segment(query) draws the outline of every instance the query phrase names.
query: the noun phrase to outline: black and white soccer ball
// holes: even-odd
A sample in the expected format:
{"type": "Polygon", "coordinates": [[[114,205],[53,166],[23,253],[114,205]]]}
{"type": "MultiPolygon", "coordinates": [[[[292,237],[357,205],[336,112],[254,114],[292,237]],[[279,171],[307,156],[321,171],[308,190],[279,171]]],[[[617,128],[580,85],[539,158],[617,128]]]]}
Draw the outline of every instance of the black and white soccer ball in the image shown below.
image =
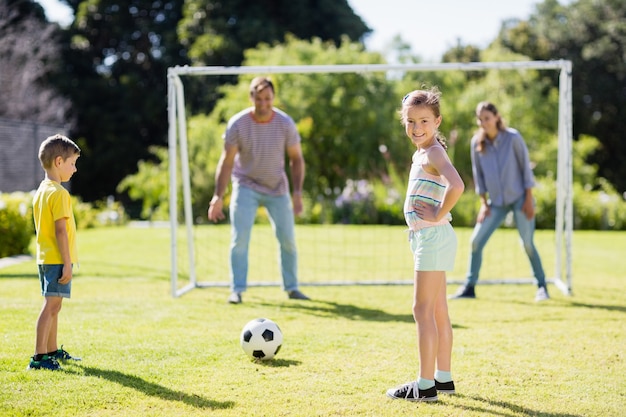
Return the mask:
{"type": "Polygon", "coordinates": [[[240,338],[241,345],[245,353],[251,358],[257,360],[270,360],[278,353],[282,345],[283,339],[283,335],[277,324],[271,320],[264,318],[258,318],[249,322],[243,327],[240,338]]]}

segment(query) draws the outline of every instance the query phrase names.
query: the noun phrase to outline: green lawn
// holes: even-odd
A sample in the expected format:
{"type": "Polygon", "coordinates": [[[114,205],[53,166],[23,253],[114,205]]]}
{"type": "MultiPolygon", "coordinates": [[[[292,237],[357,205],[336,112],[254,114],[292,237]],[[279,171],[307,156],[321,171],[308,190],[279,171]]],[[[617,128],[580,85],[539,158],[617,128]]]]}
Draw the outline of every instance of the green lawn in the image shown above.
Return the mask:
{"type": "MultiPolygon", "coordinates": [[[[227,287],[196,289],[178,298],[170,297],[168,229],[115,228],[79,231],[81,266],[75,277],[72,300],[66,300],[60,316],[59,340],[69,352],[84,357],[82,362],[65,365],[62,372],[25,371],[34,343],[34,326],[42,302],[33,260],[0,270],[0,415],[13,416],[450,416],[556,416],[622,416],[626,407],[626,294],[623,287],[626,276],[626,233],[602,232],[578,232],[574,233],[573,296],[566,296],[550,285],[551,301],[536,305],[533,285],[480,285],[477,299],[450,301],[450,312],[454,328],[453,371],[458,395],[443,396],[434,404],[394,401],[385,397],[386,389],[415,378],[418,367],[415,328],[411,315],[412,289],[407,285],[303,286],[303,291],[315,299],[309,302],[288,300],[278,286],[251,287],[244,295],[244,305],[226,305],[227,287]],[[250,319],[267,316],[279,324],[284,334],[284,344],[277,358],[267,363],[251,362],[239,347],[239,331],[250,319]]],[[[352,228],[298,226],[302,280],[308,282],[375,280],[406,280],[411,278],[411,257],[402,228],[352,228]]],[[[227,226],[200,228],[196,244],[198,268],[202,281],[228,282],[223,259],[227,250],[227,226]]],[[[485,279],[528,274],[528,267],[513,231],[501,230],[487,246],[493,257],[484,271],[485,279]]],[[[251,281],[278,283],[275,245],[268,227],[258,227],[251,251],[251,281]]],[[[553,232],[539,232],[537,239],[549,275],[554,262],[553,232]]],[[[459,229],[458,266],[450,278],[462,280],[470,229],[459,229]]]]}

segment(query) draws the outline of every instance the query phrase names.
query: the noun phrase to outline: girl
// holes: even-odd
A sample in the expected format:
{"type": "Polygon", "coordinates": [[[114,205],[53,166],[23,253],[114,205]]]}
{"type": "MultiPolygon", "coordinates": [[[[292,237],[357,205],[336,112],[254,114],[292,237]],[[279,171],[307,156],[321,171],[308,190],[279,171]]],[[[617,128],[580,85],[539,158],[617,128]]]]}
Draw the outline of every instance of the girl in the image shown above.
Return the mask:
{"type": "Polygon", "coordinates": [[[392,398],[413,401],[437,401],[437,392],[453,394],[455,389],[451,374],[452,329],[448,313],[446,294],[446,271],[453,269],[457,243],[456,236],[450,224],[450,211],[464,191],[464,185],[458,173],[447,156],[445,140],[438,130],[442,120],[440,112],[440,93],[435,88],[429,91],[415,90],[404,97],[400,114],[406,133],[417,149],[413,156],[404,208],[405,217],[409,230],[410,247],[414,255],[414,285],[413,316],[416,322],[420,363],[418,380],[387,390],[387,395],[392,398]]]}

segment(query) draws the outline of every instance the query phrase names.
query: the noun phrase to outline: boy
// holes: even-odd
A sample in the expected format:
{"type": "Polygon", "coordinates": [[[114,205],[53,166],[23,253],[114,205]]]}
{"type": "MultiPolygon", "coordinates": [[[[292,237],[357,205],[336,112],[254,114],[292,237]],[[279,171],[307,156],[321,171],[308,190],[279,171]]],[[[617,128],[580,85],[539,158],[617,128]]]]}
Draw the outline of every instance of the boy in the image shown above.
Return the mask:
{"type": "Polygon", "coordinates": [[[58,134],[49,137],[41,144],[38,157],[45,172],[45,177],[35,194],[33,200],[33,213],[36,232],[37,261],[42,294],[45,298],[36,326],[36,341],[35,354],[31,359],[27,369],[41,369],[60,370],[58,360],[80,360],[69,355],[61,346],[60,350],[57,345],[57,334],[58,314],[61,309],[63,298],[70,298],[72,273],[73,264],[77,262],[76,237],[76,227],[69,193],[60,183],[69,181],[76,170],[76,162],[80,154],[80,148],[67,137],[58,134]]]}

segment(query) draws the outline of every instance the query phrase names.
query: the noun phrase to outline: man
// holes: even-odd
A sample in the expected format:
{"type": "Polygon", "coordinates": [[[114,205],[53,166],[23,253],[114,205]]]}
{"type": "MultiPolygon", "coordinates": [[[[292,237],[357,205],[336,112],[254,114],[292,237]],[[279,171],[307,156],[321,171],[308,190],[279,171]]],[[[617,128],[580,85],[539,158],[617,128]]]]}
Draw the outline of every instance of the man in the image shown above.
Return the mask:
{"type": "Polygon", "coordinates": [[[280,254],[283,288],[291,299],[309,300],[307,296],[298,290],[297,269],[297,253],[294,226],[294,215],[299,215],[303,210],[302,194],[305,166],[300,143],[301,139],[293,121],[285,112],[273,107],[275,92],[272,81],[266,77],[257,77],[250,83],[250,100],[254,105],[234,115],[229,121],[224,136],[224,148],[217,166],[215,191],[208,210],[208,219],[215,222],[224,219],[223,208],[223,198],[232,175],[232,192],[230,204],[231,238],[230,263],[231,269],[231,292],[228,303],[237,304],[242,302],[241,294],[247,288],[248,256],[249,241],[258,206],[264,206],[267,210],[280,246],[280,254]],[[293,191],[293,203],[289,194],[289,184],[285,169],[285,151],[289,159],[293,191]]]}

